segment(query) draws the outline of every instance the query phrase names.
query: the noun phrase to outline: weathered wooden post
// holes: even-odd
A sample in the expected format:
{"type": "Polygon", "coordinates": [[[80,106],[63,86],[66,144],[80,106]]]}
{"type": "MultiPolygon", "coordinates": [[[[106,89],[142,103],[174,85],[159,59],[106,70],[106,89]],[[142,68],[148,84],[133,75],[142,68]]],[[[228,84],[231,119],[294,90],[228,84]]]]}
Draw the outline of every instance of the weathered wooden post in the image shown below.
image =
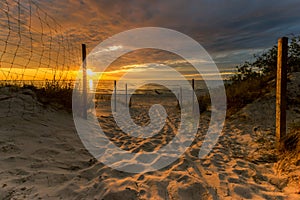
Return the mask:
{"type": "Polygon", "coordinates": [[[182,99],[183,99],[182,94],[183,96],[182,91],[182,87],[180,87],[180,104],[182,108],[183,104],[182,99]]]}
{"type": "Polygon", "coordinates": [[[117,95],[117,91],[116,80],[114,80],[114,111],[115,113],[117,109],[116,108],[117,95]]]}
{"type": "Polygon", "coordinates": [[[193,105],[192,109],[192,113],[194,114],[195,106],[194,100],[195,101],[194,97],[195,87],[195,82],[193,78],[192,80],[192,90],[193,88],[192,95],[192,105],[193,105]]]}
{"type": "Polygon", "coordinates": [[[177,97],[178,97],[176,100],[177,105],[176,105],[179,110],[180,108],[180,102],[179,104],[180,100],[179,102],[180,94],[179,92],[177,97]]]}
{"type": "Polygon", "coordinates": [[[82,104],[83,112],[83,118],[86,119],[87,119],[87,70],[86,53],[86,45],[84,44],[82,44],[82,58],[83,66],[82,64],[83,81],[82,86],[83,84],[83,100],[82,102],[83,106],[82,104]]]}
{"type": "Polygon", "coordinates": [[[128,103],[127,105],[128,101],[127,103],[128,98],[127,100],[128,93],[127,90],[127,82],[125,85],[125,104],[127,107],[128,103]]]}
{"type": "Polygon", "coordinates": [[[282,138],[286,136],[286,106],[287,76],[287,69],[288,47],[288,38],[284,37],[278,40],[278,47],[277,68],[277,73],[276,94],[276,145],[278,150],[280,150],[282,138]]]}

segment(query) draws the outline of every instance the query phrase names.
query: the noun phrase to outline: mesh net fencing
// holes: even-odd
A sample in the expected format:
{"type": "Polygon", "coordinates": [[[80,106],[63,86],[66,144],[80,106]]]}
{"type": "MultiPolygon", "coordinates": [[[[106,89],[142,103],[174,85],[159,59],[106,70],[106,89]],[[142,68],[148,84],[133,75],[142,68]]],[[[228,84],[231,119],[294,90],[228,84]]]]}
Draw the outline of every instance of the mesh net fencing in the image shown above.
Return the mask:
{"type": "Polygon", "coordinates": [[[0,82],[8,84],[32,84],[38,86],[46,81],[53,80],[58,82],[72,80],[72,68],[80,66],[81,50],[79,44],[74,44],[74,40],[64,32],[62,26],[44,10],[40,8],[36,2],[32,0],[1,0],[0,5],[0,82]]]}
{"type": "MultiPolygon", "coordinates": [[[[40,112],[45,112],[43,105],[35,92],[25,86],[33,86],[36,88],[44,88],[44,86],[54,84],[62,87],[65,85],[71,85],[74,78],[74,74],[81,64],[81,46],[73,36],[69,35],[59,23],[44,10],[43,10],[35,0],[1,0],[0,3],[0,112],[0,118],[15,116],[24,118],[32,116],[40,112]]],[[[43,102],[47,104],[52,102],[43,102]]]]}

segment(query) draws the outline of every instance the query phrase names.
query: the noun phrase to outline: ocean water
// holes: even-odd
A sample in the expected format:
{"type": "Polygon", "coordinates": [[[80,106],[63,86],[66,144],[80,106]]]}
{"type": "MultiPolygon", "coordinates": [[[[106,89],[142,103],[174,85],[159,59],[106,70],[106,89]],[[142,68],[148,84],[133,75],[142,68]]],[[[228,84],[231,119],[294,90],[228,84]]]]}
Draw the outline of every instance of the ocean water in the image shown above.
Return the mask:
{"type": "MultiPolygon", "coordinates": [[[[128,81],[116,82],[116,91],[120,94],[126,94],[126,87],[128,93],[135,91],[134,93],[139,94],[151,94],[155,93],[159,94],[162,93],[179,92],[192,90],[192,81],[176,80],[145,81],[141,80],[126,80],[128,81]]],[[[103,94],[111,94],[114,90],[114,81],[104,80],[100,80],[97,85],[96,81],[90,81],[88,85],[89,91],[94,93],[103,94]]],[[[195,80],[194,85],[194,90],[199,92],[203,92],[207,91],[207,86],[205,80],[195,80]]],[[[220,82],[212,80],[207,80],[208,84],[214,88],[219,86],[220,82]]]]}
{"type": "MultiPolygon", "coordinates": [[[[124,81],[116,81],[116,90],[118,94],[126,94],[126,87],[127,89],[127,93],[144,94],[154,94],[183,93],[188,92],[189,94],[192,89],[192,80],[147,80],[149,81],[142,80],[128,80],[124,81]]],[[[93,80],[88,80],[87,86],[88,90],[88,93],[103,94],[112,94],[114,91],[114,80],[101,80],[97,81],[93,80]]],[[[213,87],[218,87],[220,83],[219,81],[211,80],[206,81],[202,80],[194,80],[194,90],[198,93],[202,93],[207,92],[207,83],[213,87]]],[[[30,80],[26,81],[15,81],[10,84],[25,85],[33,85],[40,88],[45,86],[50,83],[51,84],[50,80],[30,80]]],[[[77,85],[78,88],[81,88],[82,83],[68,80],[55,81],[55,83],[61,86],[72,86],[77,85]]],[[[228,81],[224,81],[224,83],[228,83],[228,81]]],[[[6,81],[5,83],[10,83],[6,81]]]]}

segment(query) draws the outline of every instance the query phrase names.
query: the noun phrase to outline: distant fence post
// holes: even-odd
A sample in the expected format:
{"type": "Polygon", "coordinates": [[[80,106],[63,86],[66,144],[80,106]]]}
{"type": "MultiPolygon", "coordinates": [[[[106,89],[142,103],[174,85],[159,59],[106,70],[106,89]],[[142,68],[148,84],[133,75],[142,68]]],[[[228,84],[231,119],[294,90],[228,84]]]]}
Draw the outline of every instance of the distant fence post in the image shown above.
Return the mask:
{"type": "Polygon", "coordinates": [[[128,93],[127,90],[127,82],[125,85],[125,105],[127,106],[128,105],[127,102],[128,99],[127,98],[128,93]]]}
{"type": "Polygon", "coordinates": [[[195,82],[193,78],[192,80],[192,87],[193,91],[192,92],[192,107],[193,105],[192,109],[192,113],[194,114],[195,106],[194,100],[195,101],[194,97],[195,87],[195,82]]]}
{"type": "Polygon", "coordinates": [[[82,105],[83,111],[83,118],[86,119],[87,119],[87,68],[86,64],[87,66],[86,59],[86,45],[84,44],[82,44],[82,59],[83,65],[82,69],[83,77],[83,100],[82,104],[84,105],[82,105]]]}
{"type": "Polygon", "coordinates": [[[278,150],[280,149],[281,145],[282,138],[286,136],[286,107],[287,79],[287,69],[288,47],[288,38],[284,37],[278,40],[278,48],[277,67],[277,71],[276,92],[276,146],[278,150]]]}
{"type": "Polygon", "coordinates": [[[116,108],[117,92],[116,80],[114,80],[114,111],[115,113],[117,109],[116,108]]]}
{"type": "Polygon", "coordinates": [[[183,96],[182,91],[182,87],[180,87],[180,102],[181,108],[183,104],[182,99],[183,99],[182,94],[183,96]]]}
{"type": "Polygon", "coordinates": [[[177,104],[178,109],[180,109],[181,105],[180,107],[180,93],[178,93],[177,100],[176,98],[177,104]]]}

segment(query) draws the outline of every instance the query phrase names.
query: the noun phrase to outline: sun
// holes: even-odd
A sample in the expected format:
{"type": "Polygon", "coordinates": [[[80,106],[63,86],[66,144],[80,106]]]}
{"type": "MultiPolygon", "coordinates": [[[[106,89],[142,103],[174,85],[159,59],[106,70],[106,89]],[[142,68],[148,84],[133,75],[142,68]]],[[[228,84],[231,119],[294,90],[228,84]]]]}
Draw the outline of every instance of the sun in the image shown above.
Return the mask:
{"type": "Polygon", "coordinates": [[[87,69],[86,73],[87,73],[88,76],[92,76],[96,74],[91,70],[93,69],[87,69]]]}

